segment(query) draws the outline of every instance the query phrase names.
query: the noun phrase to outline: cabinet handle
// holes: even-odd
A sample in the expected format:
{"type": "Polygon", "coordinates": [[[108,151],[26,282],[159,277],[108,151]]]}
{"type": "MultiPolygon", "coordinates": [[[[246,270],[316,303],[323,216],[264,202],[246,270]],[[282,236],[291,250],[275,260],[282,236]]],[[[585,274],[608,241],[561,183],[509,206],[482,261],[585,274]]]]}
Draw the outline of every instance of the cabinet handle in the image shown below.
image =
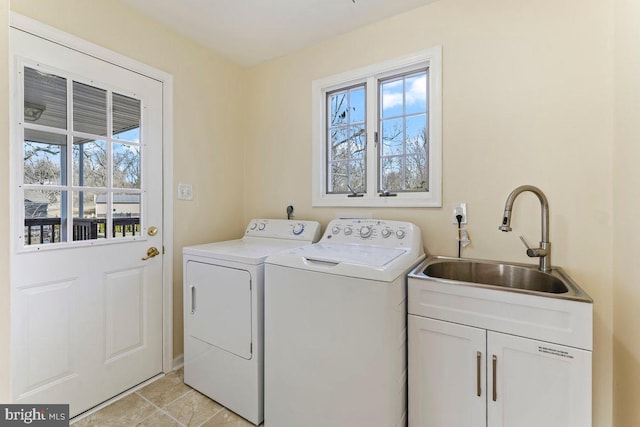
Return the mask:
{"type": "Polygon", "coordinates": [[[481,386],[481,364],[482,354],[479,350],[476,355],[477,369],[477,396],[480,397],[482,393],[481,386]]]}
{"type": "Polygon", "coordinates": [[[493,382],[492,398],[494,402],[497,401],[497,356],[493,354],[492,359],[492,384],[493,382]]]}

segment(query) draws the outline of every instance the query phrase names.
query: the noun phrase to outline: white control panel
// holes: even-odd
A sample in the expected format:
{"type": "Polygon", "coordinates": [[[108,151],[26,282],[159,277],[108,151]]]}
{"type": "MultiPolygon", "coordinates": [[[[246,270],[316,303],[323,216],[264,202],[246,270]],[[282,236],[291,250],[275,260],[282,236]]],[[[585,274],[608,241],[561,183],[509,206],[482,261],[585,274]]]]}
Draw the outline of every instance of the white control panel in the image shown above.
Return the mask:
{"type": "Polygon", "coordinates": [[[277,219],[252,219],[249,223],[245,232],[245,236],[295,240],[315,242],[320,238],[320,223],[313,221],[285,220],[277,219]]]}
{"type": "Polygon", "coordinates": [[[369,244],[374,246],[393,247],[403,247],[410,246],[415,239],[420,239],[420,230],[413,224],[408,222],[387,220],[369,219],[336,219],[329,224],[322,239],[322,242],[365,244],[369,244]]]}

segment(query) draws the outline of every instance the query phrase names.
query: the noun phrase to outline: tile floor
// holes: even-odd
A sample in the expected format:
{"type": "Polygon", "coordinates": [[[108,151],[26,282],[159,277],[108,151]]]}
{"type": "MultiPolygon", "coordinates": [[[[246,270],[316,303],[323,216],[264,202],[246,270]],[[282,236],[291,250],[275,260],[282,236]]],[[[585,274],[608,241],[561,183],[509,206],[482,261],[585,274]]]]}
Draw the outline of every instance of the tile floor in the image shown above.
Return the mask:
{"type": "Polygon", "coordinates": [[[134,392],[88,416],[72,422],[71,426],[80,427],[179,427],[254,427],[254,425],[183,383],[183,369],[168,374],[139,390],[134,392]]]}

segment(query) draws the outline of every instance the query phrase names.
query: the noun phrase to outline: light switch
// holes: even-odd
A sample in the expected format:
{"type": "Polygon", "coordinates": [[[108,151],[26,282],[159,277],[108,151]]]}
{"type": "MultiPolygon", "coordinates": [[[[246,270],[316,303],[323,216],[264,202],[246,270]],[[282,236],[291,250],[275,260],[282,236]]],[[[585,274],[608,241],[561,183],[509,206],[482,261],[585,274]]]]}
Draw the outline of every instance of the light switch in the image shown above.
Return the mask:
{"type": "Polygon", "coordinates": [[[178,184],[178,191],[177,198],[180,200],[193,200],[193,186],[190,184],[178,184]]]}

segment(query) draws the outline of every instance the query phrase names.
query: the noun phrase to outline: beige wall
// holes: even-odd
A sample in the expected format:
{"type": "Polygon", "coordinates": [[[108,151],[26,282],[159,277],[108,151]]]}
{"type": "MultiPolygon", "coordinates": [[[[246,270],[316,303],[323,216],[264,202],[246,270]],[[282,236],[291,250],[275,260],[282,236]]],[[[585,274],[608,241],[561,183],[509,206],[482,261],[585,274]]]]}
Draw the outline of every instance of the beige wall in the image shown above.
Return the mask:
{"type": "Polygon", "coordinates": [[[316,219],[326,224],[337,213],[355,209],[311,208],[311,80],[438,45],[443,45],[443,209],[361,209],[377,217],[413,221],[423,229],[425,247],[433,254],[456,254],[455,228],[451,221],[452,203],[464,201],[469,205],[469,230],[473,243],[464,256],[530,262],[517,236],[524,234],[531,242],[539,240],[540,208],[534,196],[525,194],[516,204],[513,221],[514,233],[502,233],[497,230],[507,194],[519,184],[534,184],[545,191],[550,202],[553,264],[563,266],[595,300],[594,337],[594,427],[611,426],[612,348],[612,169],[613,43],[612,6],[608,0],[481,0],[443,0],[250,69],[247,86],[252,97],[250,116],[253,125],[248,135],[245,199],[245,220],[255,216],[282,216],[289,201],[295,205],[297,217],[316,219]]]}
{"type": "Polygon", "coordinates": [[[638,402],[640,395],[640,265],[638,261],[640,228],[638,217],[640,210],[640,197],[639,193],[640,175],[640,28],[640,3],[635,0],[616,0],[615,5],[615,110],[614,193],[614,260],[613,269],[614,313],[614,426],[640,426],[640,406],[638,402]]]}
{"type": "MultiPolygon", "coordinates": [[[[174,355],[179,356],[183,352],[182,315],[182,247],[186,245],[226,239],[236,236],[243,231],[243,143],[238,128],[246,123],[240,121],[238,97],[242,92],[241,81],[243,70],[203,48],[171,32],[118,2],[110,0],[11,0],[12,10],[172,74],[174,78],[174,183],[193,183],[194,200],[190,202],[174,200],[174,355]]],[[[0,178],[0,198],[8,189],[8,173],[4,173],[0,178]]],[[[0,116],[4,122],[7,115],[0,112],[0,116]]],[[[9,227],[5,219],[1,227],[9,227]]],[[[6,156],[0,156],[2,162],[6,162],[6,156]]],[[[0,257],[3,264],[6,257],[0,257]]]]}

